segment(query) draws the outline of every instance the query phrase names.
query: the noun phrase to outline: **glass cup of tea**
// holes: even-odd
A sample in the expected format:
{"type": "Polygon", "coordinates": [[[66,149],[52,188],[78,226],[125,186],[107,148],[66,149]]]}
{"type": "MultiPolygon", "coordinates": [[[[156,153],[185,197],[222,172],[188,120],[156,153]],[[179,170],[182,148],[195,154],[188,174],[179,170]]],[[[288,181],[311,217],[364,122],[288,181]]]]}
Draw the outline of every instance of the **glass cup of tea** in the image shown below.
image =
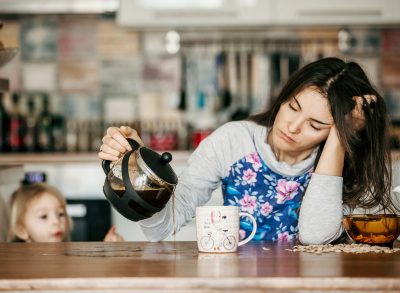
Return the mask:
{"type": "Polygon", "coordinates": [[[350,238],[357,243],[393,247],[393,243],[400,236],[400,215],[392,214],[351,214],[343,218],[343,225],[350,238]]]}

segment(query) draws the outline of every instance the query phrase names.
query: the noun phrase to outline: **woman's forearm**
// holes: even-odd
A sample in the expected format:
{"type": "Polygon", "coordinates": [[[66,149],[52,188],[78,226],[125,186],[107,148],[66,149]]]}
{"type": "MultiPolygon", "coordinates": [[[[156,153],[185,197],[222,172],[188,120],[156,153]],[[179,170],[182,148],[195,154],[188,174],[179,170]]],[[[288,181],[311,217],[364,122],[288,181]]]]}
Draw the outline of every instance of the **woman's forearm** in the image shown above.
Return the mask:
{"type": "Polygon", "coordinates": [[[304,196],[300,210],[299,221],[299,239],[302,244],[325,244],[337,239],[342,234],[341,222],[343,213],[342,200],[342,190],[343,178],[338,176],[333,176],[313,174],[304,196]]]}
{"type": "Polygon", "coordinates": [[[342,207],[342,194],[343,180],[342,175],[344,163],[345,151],[341,144],[337,135],[334,125],[329,135],[314,173],[304,196],[300,211],[299,220],[299,239],[304,244],[323,244],[328,243],[338,238],[342,232],[341,221],[343,212],[342,207]]]}

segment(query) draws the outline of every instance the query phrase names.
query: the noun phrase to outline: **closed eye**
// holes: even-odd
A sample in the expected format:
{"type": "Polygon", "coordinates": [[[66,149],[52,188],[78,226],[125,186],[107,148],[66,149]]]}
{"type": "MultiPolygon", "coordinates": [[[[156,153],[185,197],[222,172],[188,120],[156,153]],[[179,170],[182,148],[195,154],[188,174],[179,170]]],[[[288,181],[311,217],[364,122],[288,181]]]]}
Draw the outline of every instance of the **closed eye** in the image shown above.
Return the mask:
{"type": "MultiPolygon", "coordinates": [[[[288,103],[289,108],[293,111],[297,112],[302,110],[301,106],[297,99],[294,97],[293,96],[293,101],[288,103]]],[[[332,124],[330,123],[322,122],[322,121],[315,119],[311,119],[310,123],[310,125],[313,129],[317,131],[321,130],[321,128],[319,127],[317,127],[312,123],[317,123],[320,124],[324,126],[329,126],[332,124]]]]}
{"type": "Polygon", "coordinates": [[[314,126],[311,122],[310,125],[314,130],[319,131],[321,130],[321,128],[314,126]]]}
{"type": "Polygon", "coordinates": [[[291,103],[287,104],[289,105],[290,109],[296,112],[299,111],[299,110],[294,107],[291,103]]]}

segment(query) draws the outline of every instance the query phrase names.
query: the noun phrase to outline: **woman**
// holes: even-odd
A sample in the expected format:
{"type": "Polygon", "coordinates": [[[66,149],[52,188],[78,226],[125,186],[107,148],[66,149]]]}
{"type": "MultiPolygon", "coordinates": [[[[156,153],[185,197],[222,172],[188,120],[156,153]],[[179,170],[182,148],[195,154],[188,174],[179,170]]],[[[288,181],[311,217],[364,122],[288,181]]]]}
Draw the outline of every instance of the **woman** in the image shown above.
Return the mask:
{"type": "MultiPolygon", "coordinates": [[[[325,58],[307,65],[292,76],[269,110],[251,117],[246,121],[230,122],[220,127],[204,140],[191,156],[185,169],[182,173],[175,191],[175,220],[172,209],[172,203],[152,217],[139,222],[147,238],[152,241],[159,241],[170,235],[193,218],[196,206],[204,205],[210,198],[212,192],[221,184],[224,197],[224,205],[236,205],[256,218],[258,227],[255,239],[264,240],[292,240],[298,236],[302,244],[320,244],[332,242],[342,234],[341,222],[343,214],[357,208],[369,209],[374,208],[394,209],[390,194],[391,180],[390,155],[388,147],[387,118],[384,100],[373,87],[359,65],[353,62],[345,62],[337,58],[325,58]]],[[[135,130],[123,126],[108,128],[99,155],[101,159],[115,161],[131,148],[124,137],[129,137],[141,142],[135,130]]],[[[241,222],[242,236],[252,229],[244,218],[241,222]]]]}

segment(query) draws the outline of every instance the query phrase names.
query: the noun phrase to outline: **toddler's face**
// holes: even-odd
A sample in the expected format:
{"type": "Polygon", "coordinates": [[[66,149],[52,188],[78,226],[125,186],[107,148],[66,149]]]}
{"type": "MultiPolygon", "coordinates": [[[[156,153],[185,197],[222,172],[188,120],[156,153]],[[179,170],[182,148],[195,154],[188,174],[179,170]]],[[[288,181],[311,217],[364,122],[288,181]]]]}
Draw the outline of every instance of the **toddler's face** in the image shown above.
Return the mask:
{"type": "Polygon", "coordinates": [[[24,218],[24,226],[28,237],[27,241],[32,242],[60,242],[64,240],[67,235],[68,222],[66,213],[58,199],[51,194],[45,193],[34,200],[28,205],[28,209],[24,218]]]}

